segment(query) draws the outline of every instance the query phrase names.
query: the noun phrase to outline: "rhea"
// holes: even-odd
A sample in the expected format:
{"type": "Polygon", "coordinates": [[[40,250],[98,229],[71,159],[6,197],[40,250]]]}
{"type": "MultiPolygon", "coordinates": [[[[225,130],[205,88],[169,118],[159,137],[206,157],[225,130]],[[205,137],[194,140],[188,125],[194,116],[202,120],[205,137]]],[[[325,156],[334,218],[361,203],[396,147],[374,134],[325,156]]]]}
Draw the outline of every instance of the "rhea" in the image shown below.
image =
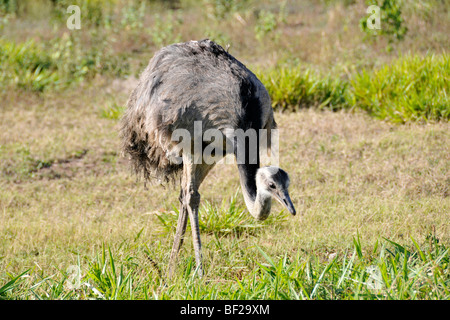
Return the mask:
{"type": "MultiPolygon", "coordinates": [[[[212,129],[217,130],[234,143],[233,149],[227,148],[220,142],[214,141],[217,151],[215,156],[224,157],[229,153],[236,155],[244,149],[245,159],[237,162],[241,187],[246,205],[250,214],[256,219],[265,220],[270,214],[272,197],[281,202],[293,216],[296,212],[288,193],[289,177],[285,171],[275,166],[260,167],[260,157],[259,142],[252,145],[229,134],[238,129],[255,131],[259,140],[261,129],[265,129],[268,135],[276,128],[270,97],[265,87],[252,72],[220,46],[212,41],[206,40],[172,44],[159,50],[153,57],[141,75],[137,86],[132,92],[127,102],[127,108],[121,120],[121,136],[123,153],[127,155],[135,172],[146,180],[156,179],[165,182],[180,182],[181,188],[179,199],[181,206],[179,213],[175,236],[169,262],[169,277],[173,276],[179,251],[183,243],[188,217],[190,221],[198,275],[203,275],[198,212],[200,200],[199,187],[215,164],[202,160],[193,148],[180,148],[173,137],[175,130],[183,130],[191,134],[191,144],[197,143],[202,138],[194,135],[194,123],[201,123],[202,132],[212,129]]],[[[202,139],[202,150],[208,146],[202,139]]]]}

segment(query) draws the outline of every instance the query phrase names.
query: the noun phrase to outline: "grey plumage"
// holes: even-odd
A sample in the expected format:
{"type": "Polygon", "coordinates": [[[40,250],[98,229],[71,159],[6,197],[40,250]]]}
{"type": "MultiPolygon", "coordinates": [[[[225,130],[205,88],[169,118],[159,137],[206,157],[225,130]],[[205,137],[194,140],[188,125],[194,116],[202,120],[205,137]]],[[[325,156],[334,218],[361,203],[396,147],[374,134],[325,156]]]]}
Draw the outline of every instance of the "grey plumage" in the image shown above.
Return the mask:
{"type": "MultiPolygon", "coordinates": [[[[169,264],[169,277],[173,274],[175,262],[183,241],[188,215],[190,219],[198,272],[202,276],[201,247],[198,220],[198,208],[200,200],[198,188],[214,164],[193,162],[192,154],[179,154],[183,162],[174,162],[170,155],[178,151],[171,134],[178,129],[186,129],[195,140],[194,121],[201,121],[202,132],[211,129],[219,130],[227,137],[229,130],[266,129],[270,138],[270,131],[276,127],[269,96],[266,89],[253,73],[220,46],[209,40],[203,40],[174,44],[163,48],[156,53],[142,74],[137,87],[133,90],[127,103],[127,109],[121,121],[121,136],[123,153],[128,155],[135,172],[148,180],[155,178],[161,181],[177,181],[180,176],[181,187],[180,198],[181,206],[174,243],[169,264]]],[[[278,199],[294,215],[295,211],[288,194],[289,176],[277,166],[260,168],[258,148],[255,161],[251,163],[248,145],[245,150],[248,156],[245,163],[238,163],[238,167],[244,199],[251,214],[257,219],[266,219],[270,211],[272,197],[278,199]]],[[[231,152],[236,154],[239,145],[239,141],[231,152]]]]}
{"type": "Polygon", "coordinates": [[[166,156],[172,147],[171,134],[175,129],[182,128],[189,130],[193,136],[193,121],[202,121],[203,131],[212,128],[222,130],[229,128],[234,129],[241,128],[245,130],[252,127],[270,129],[276,127],[268,93],[256,76],[220,46],[209,40],[204,40],[170,45],[158,51],[142,74],[138,85],[131,95],[127,103],[127,109],[121,123],[122,148],[125,153],[129,155],[134,169],[146,179],[153,177],[165,181],[175,177],[182,169],[182,165],[171,163],[166,156]]]}

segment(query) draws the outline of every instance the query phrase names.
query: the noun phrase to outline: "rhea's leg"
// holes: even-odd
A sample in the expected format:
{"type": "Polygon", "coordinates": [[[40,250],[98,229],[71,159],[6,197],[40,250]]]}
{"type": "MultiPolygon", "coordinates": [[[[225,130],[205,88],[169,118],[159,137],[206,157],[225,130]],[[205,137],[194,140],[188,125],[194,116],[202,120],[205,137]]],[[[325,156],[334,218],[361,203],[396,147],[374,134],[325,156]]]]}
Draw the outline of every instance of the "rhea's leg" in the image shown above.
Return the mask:
{"type": "Polygon", "coordinates": [[[192,189],[187,192],[188,211],[191,224],[192,233],[196,262],[198,275],[202,278],[203,272],[202,262],[201,247],[201,243],[199,225],[198,213],[198,209],[200,201],[200,194],[194,189],[192,189]]]}
{"type": "Polygon", "coordinates": [[[187,206],[187,210],[191,224],[194,248],[198,274],[201,278],[203,274],[201,248],[201,244],[198,212],[200,200],[200,195],[198,191],[201,183],[213,166],[211,165],[195,165],[190,162],[185,161],[184,173],[186,174],[186,180],[185,199],[187,206]]]}
{"type": "Polygon", "coordinates": [[[178,218],[177,227],[174,241],[170,257],[169,264],[169,278],[172,278],[179,252],[182,246],[187,225],[187,220],[188,214],[186,206],[185,197],[183,187],[180,193],[180,198],[179,198],[181,206],[178,218]]]}

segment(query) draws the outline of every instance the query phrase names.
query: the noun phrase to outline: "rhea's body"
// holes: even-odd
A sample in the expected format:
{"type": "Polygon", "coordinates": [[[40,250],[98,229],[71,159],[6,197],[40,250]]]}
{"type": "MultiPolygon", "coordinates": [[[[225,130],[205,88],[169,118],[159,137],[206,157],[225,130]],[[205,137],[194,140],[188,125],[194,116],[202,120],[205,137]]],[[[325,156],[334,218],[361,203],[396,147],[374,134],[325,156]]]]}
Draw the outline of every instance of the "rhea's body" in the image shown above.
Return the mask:
{"type": "Polygon", "coordinates": [[[170,264],[170,275],[177,254],[181,246],[188,214],[191,221],[197,262],[201,268],[200,241],[198,225],[199,186],[214,164],[193,161],[195,154],[178,149],[173,137],[175,130],[183,130],[189,133],[193,144],[198,137],[195,133],[195,124],[201,123],[201,132],[212,129],[220,131],[225,137],[236,142],[231,150],[224,146],[224,150],[236,155],[238,150],[244,149],[246,156],[244,161],[238,165],[240,179],[245,201],[249,211],[256,219],[265,219],[269,215],[272,196],[284,204],[292,214],[296,213],[287,191],[289,184],[289,177],[282,169],[275,167],[260,168],[259,153],[259,142],[254,146],[237,141],[230,133],[238,129],[245,131],[251,129],[257,131],[264,129],[269,137],[276,126],[269,96],[266,89],[253,73],[220,46],[208,40],[174,44],[163,48],[155,54],[141,76],[138,86],[133,90],[127,103],[127,109],[121,121],[121,133],[123,152],[128,155],[135,171],[146,179],[156,178],[163,181],[174,180],[181,174],[181,189],[180,196],[181,208],[170,264]],[[183,161],[174,161],[172,156],[175,152],[183,161]],[[251,147],[256,147],[256,155],[252,158],[251,147]]]}

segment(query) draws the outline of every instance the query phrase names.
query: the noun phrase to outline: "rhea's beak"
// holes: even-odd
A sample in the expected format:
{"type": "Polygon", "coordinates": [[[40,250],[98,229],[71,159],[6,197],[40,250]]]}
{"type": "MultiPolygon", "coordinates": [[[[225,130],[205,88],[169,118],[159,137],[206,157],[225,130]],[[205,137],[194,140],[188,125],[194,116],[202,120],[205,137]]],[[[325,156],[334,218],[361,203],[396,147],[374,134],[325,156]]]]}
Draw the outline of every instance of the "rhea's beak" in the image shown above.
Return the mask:
{"type": "Polygon", "coordinates": [[[296,211],[292,202],[289,195],[288,191],[287,190],[277,195],[277,200],[279,200],[281,204],[283,204],[292,215],[296,215],[296,211]]]}

